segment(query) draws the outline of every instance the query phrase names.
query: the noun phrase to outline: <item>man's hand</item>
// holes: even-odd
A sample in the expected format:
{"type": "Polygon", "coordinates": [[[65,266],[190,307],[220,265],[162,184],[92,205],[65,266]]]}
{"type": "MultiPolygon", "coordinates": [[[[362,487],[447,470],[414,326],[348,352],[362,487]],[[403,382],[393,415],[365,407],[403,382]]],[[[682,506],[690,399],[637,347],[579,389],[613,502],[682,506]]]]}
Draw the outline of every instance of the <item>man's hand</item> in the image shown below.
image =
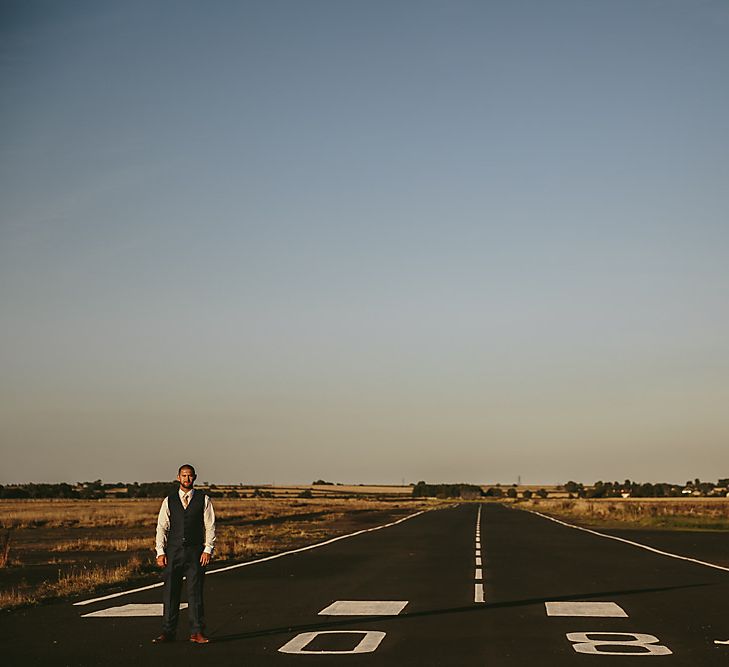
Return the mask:
{"type": "Polygon", "coordinates": [[[203,551],[200,557],[200,563],[203,567],[207,566],[210,562],[212,558],[210,554],[204,551],[203,551]]]}
{"type": "Polygon", "coordinates": [[[158,567],[163,568],[167,566],[167,558],[166,554],[161,554],[156,557],[156,563],[158,567]]]}

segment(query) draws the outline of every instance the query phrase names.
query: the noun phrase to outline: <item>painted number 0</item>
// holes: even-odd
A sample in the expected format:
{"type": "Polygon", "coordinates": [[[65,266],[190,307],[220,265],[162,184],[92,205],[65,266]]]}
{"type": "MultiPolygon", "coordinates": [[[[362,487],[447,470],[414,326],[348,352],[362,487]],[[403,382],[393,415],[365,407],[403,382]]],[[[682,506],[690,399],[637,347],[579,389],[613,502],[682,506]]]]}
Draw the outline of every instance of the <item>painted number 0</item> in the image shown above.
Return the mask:
{"type": "Polygon", "coordinates": [[[386,634],[385,632],[377,631],[342,630],[332,630],[328,631],[308,632],[299,634],[279,649],[279,652],[291,654],[303,654],[312,655],[337,654],[342,655],[347,654],[366,653],[370,653],[375,651],[386,634]],[[313,640],[322,635],[355,635],[360,636],[359,642],[354,648],[347,650],[338,649],[336,650],[308,650],[306,648],[313,640]]]}
{"type": "Polygon", "coordinates": [[[658,644],[659,639],[651,634],[629,633],[587,632],[575,632],[566,634],[568,640],[572,642],[574,650],[579,653],[598,655],[628,655],[632,656],[655,655],[669,655],[673,653],[668,647],[658,644]],[[597,647],[629,647],[633,650],[624,651],[616,650],[601,650],[597,647]],[[605,637],[602,640],[596,637],[605,637]]]}

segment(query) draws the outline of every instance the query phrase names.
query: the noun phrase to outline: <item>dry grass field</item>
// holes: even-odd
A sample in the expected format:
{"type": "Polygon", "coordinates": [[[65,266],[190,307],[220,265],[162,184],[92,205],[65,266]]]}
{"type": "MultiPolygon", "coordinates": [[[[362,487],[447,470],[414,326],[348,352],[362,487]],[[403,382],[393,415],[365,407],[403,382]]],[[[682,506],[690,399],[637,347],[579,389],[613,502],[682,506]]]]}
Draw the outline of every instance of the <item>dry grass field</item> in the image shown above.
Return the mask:
{"type": "Polygon", "coordinates": [[[729,530],[729,498],[656,498],[638,499],[634,498],[590,499],[541,499],[518,502],[517,506],[538,511],[562,519],[593,527],[651,528],[669,530],[729,530]]]}
{"type": "MultiPolygon", "coordinates": [[[[158,576],[153,563],[155,526],[161,499],[107,499],[103,500],[0,500],[0,536],[10,540],[5,567],[0,566],[0,608],[8,608],[45,599],[91,591],[136,579],[158,576]]],[[[301,498],[284,495],[272,498],[214,498],[217,523],[216,560],[248,559],[310,544],[329,537],[380,524],[421,509],[436,506],[434,501],[423,500],[415,501],[408,498],[381,500],[359,496],[338,498],[321,497],[301,498]]]]}

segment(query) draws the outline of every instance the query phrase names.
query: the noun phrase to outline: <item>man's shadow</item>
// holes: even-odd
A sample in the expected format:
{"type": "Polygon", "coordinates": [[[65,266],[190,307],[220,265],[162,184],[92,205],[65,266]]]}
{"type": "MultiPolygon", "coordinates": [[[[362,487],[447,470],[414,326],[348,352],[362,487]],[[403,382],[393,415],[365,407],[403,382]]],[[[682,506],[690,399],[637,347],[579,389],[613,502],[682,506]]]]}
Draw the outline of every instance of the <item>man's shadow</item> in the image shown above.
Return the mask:
{"type": "Polygon", "coordinates": [[[583,601],[595,598],[617,597],[626,595],[645,594],[713,585],[708,583],[698,583],[663,587],[594,592],[587,594],[579,594],[525,599],[491,603],[475,603],[465,606],[421,611],[396,615],[350,616],[341,620],[331,620],[292,626],[285,626],[246,632],[220,635],[212,634],[210,640],[219,643],[251,639],[260,637],[332,629],[344,626],[351,626],[354,620],[359,625],[382,622],[383,621],[403,623],[424,617],[462,613],[486,614],[494,610],[522,607],[549,602],[570,601],[583,601]]]}

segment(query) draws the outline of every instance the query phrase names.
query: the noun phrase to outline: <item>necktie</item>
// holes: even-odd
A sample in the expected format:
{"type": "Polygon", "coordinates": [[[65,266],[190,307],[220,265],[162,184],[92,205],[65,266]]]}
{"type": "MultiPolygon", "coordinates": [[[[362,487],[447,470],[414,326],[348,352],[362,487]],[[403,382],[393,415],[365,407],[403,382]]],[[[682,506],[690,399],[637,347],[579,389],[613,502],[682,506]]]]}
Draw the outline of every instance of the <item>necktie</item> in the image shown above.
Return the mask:
{"type": "Polygon", "coordinates": [[[183,506],[186,510],[187,509],[189,502],[189,496],[188,494],[184,494],[183,497],[183,506]]]}

